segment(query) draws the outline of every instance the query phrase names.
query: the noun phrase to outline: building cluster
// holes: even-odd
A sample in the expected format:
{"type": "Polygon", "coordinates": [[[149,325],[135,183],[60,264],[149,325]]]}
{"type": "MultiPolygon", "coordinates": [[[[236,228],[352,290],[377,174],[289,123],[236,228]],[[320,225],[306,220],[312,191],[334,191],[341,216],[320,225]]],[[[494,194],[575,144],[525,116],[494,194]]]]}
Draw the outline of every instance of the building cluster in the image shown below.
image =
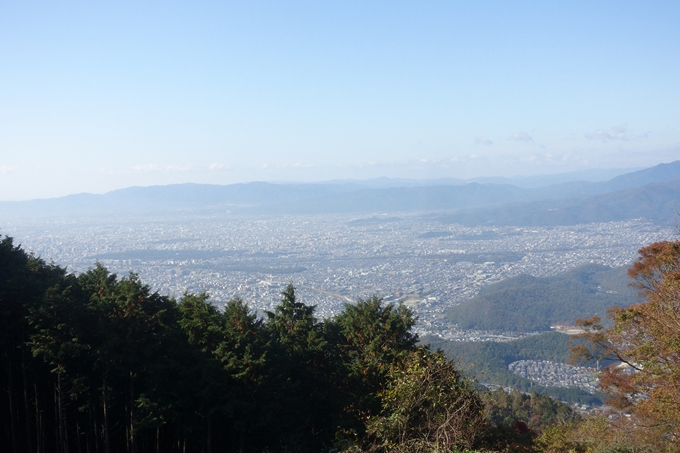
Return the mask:
{"type": "Polygon", "coordinates": [[[17,223],[5,225],[3,233],[13,236],[27,250],[76,272],[82,272],[100,262],[120,276],[134,271],[157,292],[179,298],[186,292],[207,292],[217,306],[233,298],[241,298],[260,314],[275,307],[280,298],[280,291],[289,283],[295,284],[301,301],[316,306],[319,319],[341,311],[344,305],[375,294],[389,301],[401,301],[414,309],[419,318],[417,332],[455,340],[495,341],[517,337],[483,332],[459,331],[443,317],[447,309],[476,295],[482,286],[524,273],[536,276],[550,276],[582,264],[595,262],[611,266],[620,266],[632,262],[639,248],[654,241],[673,237],[675,231],[641,220],[558,227],[468,227],[447,223],[430,214],[351,215],[345,214],[263,217],[237,216],[226,213],[201,216],[169,216],[165,218],[99,219],[42,223],[17,223]]]}
{"type": "Polygon", "coordinates": [[[522,360],[513,362],[508,365],[508,369],[513,373],[535,382],[536,384],[548,387],[576,387],[581,389],[590,393],[595,393],[598,388],[598,383],[595,369],[586,367],[576,366],[556,362],[540,360],[522,360]]]}

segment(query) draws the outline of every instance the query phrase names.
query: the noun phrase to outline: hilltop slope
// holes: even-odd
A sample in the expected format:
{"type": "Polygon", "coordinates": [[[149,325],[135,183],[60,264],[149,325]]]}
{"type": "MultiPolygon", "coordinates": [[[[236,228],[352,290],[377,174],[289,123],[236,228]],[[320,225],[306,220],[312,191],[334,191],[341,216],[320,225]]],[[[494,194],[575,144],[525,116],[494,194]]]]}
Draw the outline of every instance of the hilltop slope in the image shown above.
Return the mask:
{"type": "Polygon", "coordinates": [[[483,287],[477,296],[449,309],[446,314],[448,320],[456,324],[463,329],[470,329],[496,331],[519,331],[526,332],[550,330],[551,325],[560,324],[573,324],[577,318],[585,318],[597,315],[604,318],[609,307],[616,306],[627,306],[636,299],[634,293],[627,285],[626,268],[613,268],[594,264],[590,264],[576,268],[553,277],[536,278],[525,274],[483,287]]]}

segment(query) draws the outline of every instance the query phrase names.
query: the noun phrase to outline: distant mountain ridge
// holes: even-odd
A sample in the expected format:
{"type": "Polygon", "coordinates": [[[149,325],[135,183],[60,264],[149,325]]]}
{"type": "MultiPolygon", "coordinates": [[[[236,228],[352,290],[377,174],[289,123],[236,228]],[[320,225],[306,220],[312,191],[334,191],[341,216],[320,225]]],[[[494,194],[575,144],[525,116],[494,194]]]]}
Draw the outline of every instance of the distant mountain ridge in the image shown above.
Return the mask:
{"type": "Polygon", "coordinates": [[[483,206],[493,206],[525,199],[525,190],[514,186],[484,185],[475,183],[458,186],[432,186],[371,189],[349,187],[345,185],[293,184],[281,185],[259,182],[221,186],[220,185],[182,184],[177,185],[125,188],[101,195],[79,194],[60,198],[0,203],[3,212],[52,214],[73,212],[82,214],[91,213],[154,212],[170,210],[201,209],[216,209],[244,213],[267,214],[301,214],[351,212],[436,210],[450,210],[483,206]]]}
{"type": "Polygon", "coordinates": [[[466,179],[450,178],[428,179],[422,180],[414,179],[381,177],[364,180],[347,179],[343,180],[332,180],[327,182],[314,184],[352,184],[366,188],[383,188],[429,186],[452,185],[462,185],[474,183],[485,184],[506,184],[524,188],[535,188],[572,182],[591,182],[608,181],[617,176],[641,170],[643,168],[617,168],[613,169],[593,169],[556,174],[550,174],[527,176],[501,177],[478,177],[466,179]]]}
{"type": "Polygon", "coordinates": [[[522,203],[490,208],[482,208],[463,211],[440,217],[441,221],[466,225],[525,226],[547,226],[570,225],[598,222],[620,221],[638,218],[643,218],[660,223],[670,223],[677,219],[680,208],[680,179],[666,182],[650,184],[639,187],[579,198],[522,203]]]}
{"type": "Polygon", "coordinates": [[[65,216],[95,216],[203,211],[261,214],[300,214],[417,211],[442,211],[452,213],[440,218],[441,221],[468,224],[519,225],[555,225],[617,220],[639,217],[645,217],[658,221],[669,221],[680,203],[680,160],[617,176],[605,182],[570,182],[537,188],[525,188],[510,184],[472,183],[451,179],[427,181],[378,179],[367,181],[342,181],[302,184],[278,184],[258,182],[227,185],[181,184],[120,189],[100,195],[80,194],[57,198],[14,202],[0,202],[0,215],[20,217],[65,216]]]}

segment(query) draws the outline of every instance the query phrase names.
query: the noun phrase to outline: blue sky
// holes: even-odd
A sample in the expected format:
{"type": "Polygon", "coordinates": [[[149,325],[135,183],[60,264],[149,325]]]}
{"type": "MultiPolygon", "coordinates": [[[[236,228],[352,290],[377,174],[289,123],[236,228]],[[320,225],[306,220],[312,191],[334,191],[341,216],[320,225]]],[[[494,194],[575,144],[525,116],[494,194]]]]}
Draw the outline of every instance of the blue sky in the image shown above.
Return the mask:
{"type": "Polygon", "coordinates": [[[89,192],[99,193],[128,186],[194,182],[223,184],[256,180],[316,181],[339,178],[402,177],[424,178],[528,175],[598,168],[647,166],[680,159],[680,2],[364,1],[318,2],[169,2],[4,2],[0,7],[0,200],[15,200],[89,192]]]}

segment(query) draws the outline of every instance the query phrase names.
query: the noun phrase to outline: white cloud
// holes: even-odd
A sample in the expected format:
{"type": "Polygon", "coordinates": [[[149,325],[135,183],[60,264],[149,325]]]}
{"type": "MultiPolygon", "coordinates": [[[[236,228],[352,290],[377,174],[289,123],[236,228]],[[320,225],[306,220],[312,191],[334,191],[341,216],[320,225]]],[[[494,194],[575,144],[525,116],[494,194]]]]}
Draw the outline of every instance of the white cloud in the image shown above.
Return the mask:
{"type": "Polygon", "coordinates": [[[517,133],[513,133],[510,137],[510,139],[517,141],[529,142],[533,142],[534,140],[533,139],[528,133],[524,132],[515,132],[517,133]]]}
{"type": "Polygon", "coordinates": [[[259,169],[275,171],[290,169],[301,169],[324,168],[341,167],[341,165],[326,164],[322,164],[303,162],[281,163],[283,162],[266,162],[259,165],[259,169]]]}
{"type": "Polygon", "coordinates": [[[311,163],[307,163],[297,162],[289,165],[291,166],[289,167],[300,168],[316,168],[324,166],[322,165],[311,163]]]}
{"type": "Polygon", "coordinates": [[[475,138],[475,144],[478,145],[482,145],[489,146],[493,145],[493,141],[483,136],[480,136],[475,138]]]}
{"type": "Polygon", "coordinates": [[[13,173],[16,169],[16,167],[12,166],[0,165],[0,174],[4,174],[13,173]]]}
{"type": "Polygon", "coordinates": [[[138,164],[133,167],[134,172],[135,171],[140,172],[148,172],[157,171],[158,167],[154,164],[152,164],[142,165],[138,164]]]}
{"type": "Polygon", "coordinates": [[[136,172],[187,172],[193,170],[193,166],[184,166],[172,165],[160,166],[156,164],[148,164],[144,165],[138,164],[131,168],[136,172]]]}
{"type": "Polygon", "coordinates": [[[614,126],[608,131],[601,129],[599,129],[593,133],[585,136],[586,138],[596,140],[606,141],[611,140],[628,140],[627,131],[627,125],[623,125],[619,126],[614,126]]]}
{"type": "Polygon", "coordinates": [[[221,170],[225,170],[229,169],[229,167],[220,163],[212,163],[208,168],[209,170],[214,171],[221,170]]]}

